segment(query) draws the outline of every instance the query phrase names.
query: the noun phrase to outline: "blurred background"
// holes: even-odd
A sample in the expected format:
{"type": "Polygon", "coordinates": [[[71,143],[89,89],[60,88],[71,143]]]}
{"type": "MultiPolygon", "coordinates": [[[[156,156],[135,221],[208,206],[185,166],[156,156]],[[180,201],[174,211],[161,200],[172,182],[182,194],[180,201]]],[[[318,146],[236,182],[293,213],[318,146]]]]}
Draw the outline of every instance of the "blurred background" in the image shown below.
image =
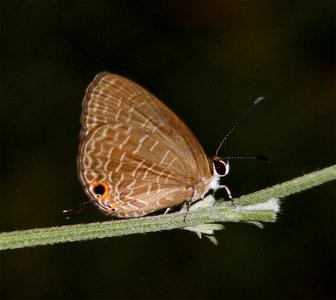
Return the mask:
{"type": "MultiPolygon", "coordinates": [[[[81,102],[86,88],[97,72],[104,70],[123,75],[142,85],[169,106],[190,128],[198,138],[209,156],[213,155],[221,139],[250,102],[260,95],[266,99],[253,110],[229,139],[222,150],[222,156],[266,154],[272,160],[271,164],[255,161],[231,161],[231,173],[224,179],[235,197],[335,164],[335,1],[228,1],[149,2],[145,1],[72,1],[1,1],[1,231],[9,231],[107,220],[96,208],[89,207],[73,219],[66,221],[61,211],[87,201],[77,178],[76,167],[81,102]]],[[[1,299],[275,299],[331,299],[335,297],[335,184],[329,183],[282,200],[278,223],[266,224],[264,230],[245,224],[226,224],[226,229],[218,234],[219,246],[214,246],[206,239],[199,240],[195,234],[180,230],[1,252],[1,299]]]]}

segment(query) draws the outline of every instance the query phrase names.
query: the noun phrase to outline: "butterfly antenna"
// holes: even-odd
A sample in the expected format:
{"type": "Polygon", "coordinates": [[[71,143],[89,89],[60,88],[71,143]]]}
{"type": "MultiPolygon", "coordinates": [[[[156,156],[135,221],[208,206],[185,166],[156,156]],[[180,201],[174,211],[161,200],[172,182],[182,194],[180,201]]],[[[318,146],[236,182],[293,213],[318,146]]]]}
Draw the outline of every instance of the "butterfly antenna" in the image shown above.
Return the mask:
{"type": "MultiPolygon", "coordinates": [[[[231,134],[245,117],[252,108],[257,104],[265,98],[263,97],[259,97],[251,103],[247,109],[243,112],[239,118],[233,125],[222,140],[219,146],[216,151],[215,155],[217,158],[218,154],[218,153],[224,143],[231,134]]],[[[255,158],[257,158],[256,156],[255,158]]],[[[251,158],[252,160],[252,157],[251,158]]]]}
{"type": "Polygon", "coordinates": [[[255,159],[264,161],[269,163],[270,161],[266,156],[262,155],[258,155],[254,156],[228,156],[221,158],[225,160],[239,159],[237,160],[244,159],[253,159],[251,160],[255,159]]]}

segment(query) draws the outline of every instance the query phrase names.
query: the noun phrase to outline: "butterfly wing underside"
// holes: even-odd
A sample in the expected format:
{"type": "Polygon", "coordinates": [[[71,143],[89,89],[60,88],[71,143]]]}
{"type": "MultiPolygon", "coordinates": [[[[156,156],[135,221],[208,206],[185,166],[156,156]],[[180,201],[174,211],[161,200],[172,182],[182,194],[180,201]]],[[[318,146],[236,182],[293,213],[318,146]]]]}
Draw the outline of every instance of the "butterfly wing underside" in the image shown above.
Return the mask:
{"type": "Polygon", "coordinates": [[[83,101],[83,109],[81,120],[80,147],[78,157],[78,171],[80,180],[86,193],[105,213],[121,217],[127,217],[140,216],[164,208],[173,206],[191,198],[195,192],[196,185],[196,198],[201,196],[211,178],[211,173],[207,157],[198,141],[184,123],[166,106],[143,88],[131,81],[118,75],[103,72],[98,74],[88,88],[83,101]],[[104,200],[104,204],[109,204],[108,209],[96,199],[92,192],[92,186],[93,182],[105,182],[108,187],[108,198],[104,200]]]}

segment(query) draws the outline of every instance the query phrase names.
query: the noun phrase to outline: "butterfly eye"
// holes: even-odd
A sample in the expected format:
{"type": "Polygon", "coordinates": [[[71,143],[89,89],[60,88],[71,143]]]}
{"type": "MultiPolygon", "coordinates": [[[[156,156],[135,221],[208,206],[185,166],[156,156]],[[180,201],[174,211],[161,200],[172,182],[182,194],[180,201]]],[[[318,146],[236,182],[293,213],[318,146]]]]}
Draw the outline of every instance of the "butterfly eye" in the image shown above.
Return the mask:
{"type": "Polygon", "coordinates": [[[227,175],[229,171],[229,167],[228,162],[223,161],[225,160],[218,159],[213,162],[215,172],[221,177],[225,176],[227,175]]]}
{"type": "Polygon", "coordinates": [[[107,196],[108,192],[108,187],[106,183],[102,182],[94,182],[91,184],[92,190],[92,191],[97,198],[100,199],[105,198],[107,196]]]}

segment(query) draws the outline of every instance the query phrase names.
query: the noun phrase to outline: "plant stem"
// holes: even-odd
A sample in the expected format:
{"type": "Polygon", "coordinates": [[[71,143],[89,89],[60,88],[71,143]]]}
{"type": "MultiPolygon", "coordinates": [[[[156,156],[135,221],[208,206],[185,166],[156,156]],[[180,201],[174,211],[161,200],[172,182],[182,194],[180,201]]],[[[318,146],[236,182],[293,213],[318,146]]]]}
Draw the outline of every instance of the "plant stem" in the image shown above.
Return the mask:
{"type": "Polygon", "coordinates": [[[251,194],[243,196],[235,200],[238,206],[234,208],[230,203],[226,202],[215,206],[190,210],[185,221],[183,212],[123,220],[116,220],[103,222],[36,229],[8,232],[0,233],[0,250],[21,248],[42,245],[79,241],[140,233],[144,233],[188,227],[192,227],[203,224],[229,222],[275,222],[278,209],[276,206],[262,206],[262,204],[269,203],[271,199],[278,199],[313,187],[336,179],[336,165],[320,170],[297,178],[251,194]]]}

